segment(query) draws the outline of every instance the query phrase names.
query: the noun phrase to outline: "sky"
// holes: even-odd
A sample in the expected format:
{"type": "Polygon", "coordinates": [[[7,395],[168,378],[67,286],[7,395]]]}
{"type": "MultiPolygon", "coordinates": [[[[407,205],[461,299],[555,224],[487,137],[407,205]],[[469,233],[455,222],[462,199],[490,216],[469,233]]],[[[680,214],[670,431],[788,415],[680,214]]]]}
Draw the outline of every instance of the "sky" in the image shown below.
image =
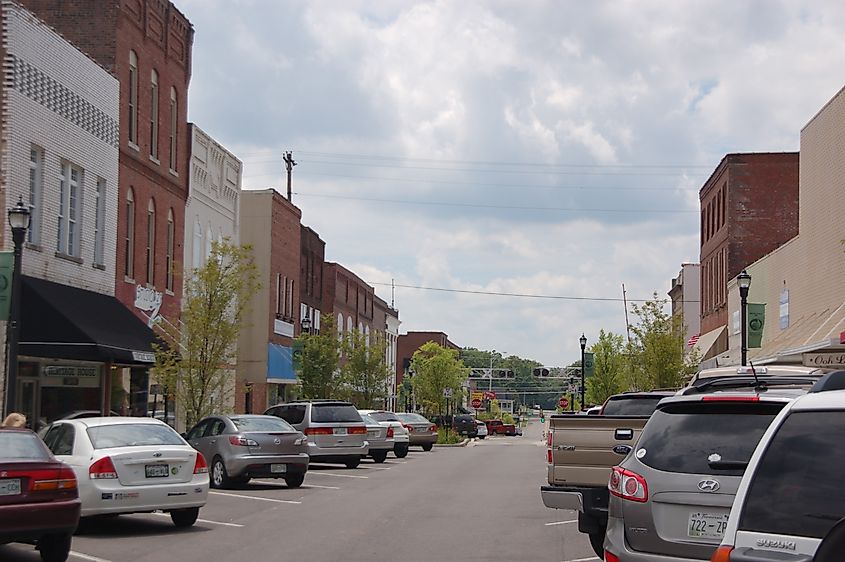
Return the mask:
{"type": "Polygon", "coordinates": [[[845,3],[716,0],[672,2],[661,0],[597,1],[173,0],[194,25],[193,68],[188,104],[189,118],[244,162],[243,189],[287,188],[282,153],[294,153],[293,201],[302,211],[302,222],[316,230],[326,243],[326,258],[354,271],[399,311],[402,331],[443,330],[455,344],[533,359],[552,367],[580,359],[579,337],[585,333],[589,346],[602,330],[625,334],[624,285],[630,307],[656,295],[664,300],[683,262],[699,262],[698,191],[726,153],[798,151],[800,130],[845,83],[845,3]]]}

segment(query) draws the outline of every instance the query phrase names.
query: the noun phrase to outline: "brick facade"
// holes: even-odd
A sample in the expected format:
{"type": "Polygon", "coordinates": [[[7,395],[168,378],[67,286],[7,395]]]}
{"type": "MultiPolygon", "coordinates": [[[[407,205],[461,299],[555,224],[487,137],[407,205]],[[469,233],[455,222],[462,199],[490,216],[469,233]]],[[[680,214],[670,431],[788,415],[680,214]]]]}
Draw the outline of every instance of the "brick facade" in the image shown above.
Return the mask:
{"type": "Polygon", "coordinates": [[[314,230],[309,227],[301,225],[300,284],[300,318],[308,317],[311,321],[313,331],[320,331],[321,315],[325,312],[323,302],[323,286],[325,255],[325,243],[314,230]]]}
{"type": "Polygon", "coordinates": [[[457,345],[450,341],[448,335],[442,332],[414,331],[399,335],[397,342],[396,375],[397,385],[401,385],[404,379],[408,366],[415,351],[428,342],[433,342],[443,347],[453,349],[460,349],[457,345]]]}
{"type": "Polygon", "coordinates": [[[374,323],[374,289],[352,272],[338,263],[326,262],[323,287],[324,301],[327,307],[326,313],[331,314],[339,332],[348,333],[354,328],[368,335],[373,329],[384,331],[384,323],[379,326],[374,323]]]}

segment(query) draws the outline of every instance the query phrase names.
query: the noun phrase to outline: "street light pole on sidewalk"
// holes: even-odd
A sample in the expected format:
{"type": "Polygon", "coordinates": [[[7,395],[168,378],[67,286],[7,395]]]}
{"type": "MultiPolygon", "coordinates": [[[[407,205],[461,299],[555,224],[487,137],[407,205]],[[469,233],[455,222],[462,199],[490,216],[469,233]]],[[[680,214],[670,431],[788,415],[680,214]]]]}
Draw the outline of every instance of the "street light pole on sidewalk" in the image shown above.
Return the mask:
{"type": "Polygon", "coordinates": [[[580,408],[583,410],[585,407],[585,347],[587,342],[587,338],[585,336],[583,332],[579,340],[581,351],[581,380],[580,403],[580,408]]]}
{"type": "Polygon", "coordinates": [[[737,282],[739,289],[741,301],[741,366],[747,366],[747,299],[751,282],[751,277],[744,269],[737,277],[737,282]]]}
{"type": "Polygon", "coordinates": [[[18,203],[8,210],[8,218],[12,233],[14,248],[14,261],[12,277],[10,301],[10,315],[7,327],[7,369],[6,374],[5,415],[16,410],[16,399],[18,364],[18,349],[20,322],[21,298],[20,290],[21,284],[21,263],[22,249],[30,222],[30,209],[22,203],[20,196],[18,203]]]}

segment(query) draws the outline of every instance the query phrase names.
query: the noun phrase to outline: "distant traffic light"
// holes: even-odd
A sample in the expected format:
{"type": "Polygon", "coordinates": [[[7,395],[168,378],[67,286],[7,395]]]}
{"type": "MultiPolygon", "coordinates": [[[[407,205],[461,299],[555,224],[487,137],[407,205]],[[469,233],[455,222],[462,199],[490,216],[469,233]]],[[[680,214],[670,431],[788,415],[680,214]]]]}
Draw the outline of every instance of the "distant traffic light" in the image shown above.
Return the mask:
{"type": "Polygon", "coordinates": [[[509,369],[506,369],[503,374],[505,378],[515,378],[515,373],[513,370],[509,369]]]}
{"type": "Polygon", "coordinates": [[[533,371],[533,376],[538,377],[548,377],[550,373],[548,368],[542,367],[538,367],[540,368],[534,368],[533,371]]]}

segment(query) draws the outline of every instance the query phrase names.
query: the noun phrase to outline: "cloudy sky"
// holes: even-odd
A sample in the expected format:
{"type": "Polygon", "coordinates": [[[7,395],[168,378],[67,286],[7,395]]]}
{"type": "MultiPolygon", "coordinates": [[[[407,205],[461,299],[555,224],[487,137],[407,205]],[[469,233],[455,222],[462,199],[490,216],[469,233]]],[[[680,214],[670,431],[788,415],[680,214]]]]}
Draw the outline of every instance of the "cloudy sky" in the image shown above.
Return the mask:
{"type": "Polygon", "coordinates": [[[800,129],[845,83],[845,4],[840,2],[716,1],[399,1],[173,0],[196,27],[188,117],[244,161],[244,189],[285,188],[282,152],[294,151],[293,199],[304,219],[326,242],[326,258],[352,269],[390,303],[392,279],[403,330],[444,330],[457,345],[499,350],[556,366],[577,360],[581,332],[592,342],[600,329],[625,333],[622,283],[632,301],[665,296],[682,262],[698,262],[698,190],[726,152],[797,151],[800,129]]]}

